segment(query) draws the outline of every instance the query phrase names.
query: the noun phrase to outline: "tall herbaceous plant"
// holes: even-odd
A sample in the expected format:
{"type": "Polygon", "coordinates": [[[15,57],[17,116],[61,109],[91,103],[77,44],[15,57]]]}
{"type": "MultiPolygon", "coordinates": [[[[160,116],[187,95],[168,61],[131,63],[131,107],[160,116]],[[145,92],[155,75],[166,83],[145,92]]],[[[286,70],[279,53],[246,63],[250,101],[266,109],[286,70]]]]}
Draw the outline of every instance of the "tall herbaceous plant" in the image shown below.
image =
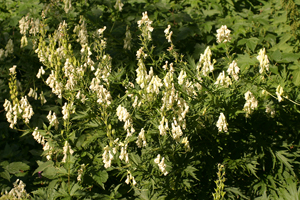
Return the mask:
{"type": "MultiPolygon", "coordinates": [[[[48,18],[44,12],[42,20],[35,20],[24,17],[20,20],[21,48],[26,47],[30,37],[38,37],[33,47],[42,65],[35,76],[45,84],[30,89],[28,94],[22,95],[18,94],[16,70],[19,66],[12,66],[9,71],[10,99],[5,100],[4,106],[8,123],[12,129],[20,129],[19,123],[25,124],[25,129],[43,149],[42,159],[37,161],[38,166],[33,174],[43,183],[39,189],[32,192],[32,196],[50,199],[61,198],[88,199],[115,198],[133,196],[144,199],[174,198],[195,199],[206,193],[202,188],[209,187],[213,192],[209,194],[215,199],[223,199],[226,195],[226,182],[234,187],[234,170],[249,167],[250,172],[258,164],[246,159],[240,161],[240,168],[232,161],[241,157],[231,145],[239,147],[235,142],[246,129],[256,132],[259,127],[250,127],[254,116],[262,120],[276,118],[283,103],[287,106],[297,105],[285,91],[285,82],[280,76],[273,78],[266,48],[261,49],[253,56],[257,58],[256,64],[245,67],[239,67],[239,62],[231,44],[234,40],[229,26],[223,25],[217,30],[215,46],[207,46],[196,61],[187,55],[179,54],[173,42],[172,26],[168,25],[162,33],[168,46],[158,55],[154,53],[158,47],[154,46],[152,34],[155,28],[146,10],[137,22],[139,50],[133,52],[131,47],[132,36],[128,25],[124,37],[124,51],[135,53],[135,70],[133,76],[113,66],[112,57],[106,51],[108,43],[105,34],[109,31],[106,26],[100,27],[94,32],[88,32],[86,20],[83,16],[74,27],[69,26],[68,21],[62,21],[53,33],[49,33],[48,18]],[[48,109],[46,118],[42,126],[32,126],[31,120],[35,113],[28,98],[40,100],[40,106],[46,106],[49,99],[56,102],[57,109],[48,109]],[[222,58],[214,57],[214,51],[221,50],[225,52],[222,58]],[[43,92],[46,86],[52,93],[43,92]],[[226,177],[228,172],[232,177],[226,177]]],[[[116,1],[115,9],[121,12],[123,5],[120,1],[116,1]]],[[[65,12],[71,10],[71,1],[65,1],[65,12]]],[[[252,143],[247,143],[247,137],[240,140],[251,148],[252,143]]],[[[5,54],[10,52],[8,47],[5,54]]]]}

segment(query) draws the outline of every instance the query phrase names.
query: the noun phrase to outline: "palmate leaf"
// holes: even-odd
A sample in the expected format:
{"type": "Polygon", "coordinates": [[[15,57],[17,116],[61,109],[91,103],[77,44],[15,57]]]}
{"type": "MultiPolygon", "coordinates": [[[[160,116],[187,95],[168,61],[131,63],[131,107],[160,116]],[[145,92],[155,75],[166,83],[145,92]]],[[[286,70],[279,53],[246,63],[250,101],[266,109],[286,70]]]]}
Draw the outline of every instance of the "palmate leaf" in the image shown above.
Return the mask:
{"type": "Polygon", "coordinates": [[[294,156],[286,151],[288,150],[283,150],[281,151],[277,151],[275,154],[278,160],[284,164],[290,171],[294,176],[295,174],[293,168],[293,166],[289,163],[293,163],[293,159],[289,159],[288,157],[290,156],[294,156]]]}

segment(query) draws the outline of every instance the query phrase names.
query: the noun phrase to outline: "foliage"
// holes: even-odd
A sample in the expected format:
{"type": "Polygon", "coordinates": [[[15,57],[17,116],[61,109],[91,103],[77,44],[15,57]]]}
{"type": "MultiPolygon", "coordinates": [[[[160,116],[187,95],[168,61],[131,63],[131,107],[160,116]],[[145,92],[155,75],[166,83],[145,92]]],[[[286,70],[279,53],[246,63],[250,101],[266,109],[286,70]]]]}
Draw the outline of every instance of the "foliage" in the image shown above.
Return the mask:
{"type": "Polygon", "coordinates": [[[238,0],[186,1],[148,1],[144,0],[112,1],[101,0],[77,1],[34,0],[25,2],[8,0],[0,3],[0,25],[1,101],[3,106],[1,114],[0,167],[0,187],[3,193],[10,191],[18,178],[26,184],[26,191],[34,199],[213,199],[222,199],[224,194],[226,199],[291,199],[299,197],[299,110],[300,97],[298,88],[300,84],[298,21],[300,1],[242,1],[238,0]]]}

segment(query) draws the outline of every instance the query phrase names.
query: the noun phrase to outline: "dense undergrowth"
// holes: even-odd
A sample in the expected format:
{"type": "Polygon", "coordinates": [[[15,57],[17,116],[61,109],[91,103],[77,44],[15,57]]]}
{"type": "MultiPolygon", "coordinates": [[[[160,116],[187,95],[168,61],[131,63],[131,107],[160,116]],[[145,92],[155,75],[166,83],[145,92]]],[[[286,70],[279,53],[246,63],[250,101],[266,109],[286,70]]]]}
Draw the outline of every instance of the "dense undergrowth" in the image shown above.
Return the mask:
{"type": "Polygon", "coordinates": [[[296,199],[300,198],[299,181],[299,115],[300,97],[298,88],[300,84],[299,45],[299,11],[300,1],[283,0],[261,1],[217,0],[202,2],[196,0],[180,1],[157,1],[135,0],[120,1],[84,0],[74,2],[70,0],[56,1],[29,0],[25,1],[0,1],[0,88],[1,116],[0,129],[0,186],[3,199],[21,198],[26,199],[296,199]]]}

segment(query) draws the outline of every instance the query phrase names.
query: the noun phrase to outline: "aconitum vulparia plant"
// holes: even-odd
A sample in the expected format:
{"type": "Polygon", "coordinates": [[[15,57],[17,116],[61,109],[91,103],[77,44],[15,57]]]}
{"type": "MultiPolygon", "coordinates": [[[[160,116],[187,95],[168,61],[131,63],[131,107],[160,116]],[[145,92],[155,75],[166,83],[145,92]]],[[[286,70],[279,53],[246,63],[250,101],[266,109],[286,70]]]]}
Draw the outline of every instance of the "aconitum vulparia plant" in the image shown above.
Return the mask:
{"type": "MultiPolygon", "coordinates": [[[[251,55],[256,60],[255,64],[244,67],[230,44],[234,42],[233,32],[223,25],[217,30],[216,45],[204,47],[196,61],[188,56],[179,53],[174,43],[176,36],[175,26],[169,24],[160,31],[165,41],[158,49],[152,35],[157,26],[145,10],[140,18],[136,20],[136,31],[126,25],[122,42],[122,50],[134,58],[132,63],[123,63],[117,66],[113,55],[109,55],[106,50],[113,43],[105,37],[110,37],[112,27],[101,26],[91,31],[83,15],[77,25],[63,20],[52,33],[47,27],[48,19],[46,13],[42,20],[36,20],[25,17],[20,20],[19,25],[21,36],[21,48],[25,48],[34,36],[39,38],[33,48],[40,61],[39,70],[35,72],[35,78],[45,84],[33,86],[24,91],[17,87],[16,65],[9,69],[9,78],[10,100],[5,100],[4,107],[8,123],[12,129],[24,129],[40,147],[41,160],[36,162],[38,166],[34,173],[40,173],[45,185],[36,196],[50,192],[62,197],[82,198],[87,195],[91,198],[105,198],[109,194],[113,198],[131,195],[139,198],[154,199],[161,197],[172,198],[177,195],[184,200],[198,192],[206,168],[214,168],[218,174],[217,188],[212,196],[219,199],[226,194],[223,190],[226,185],[235,181],[224,178],[223,168],[228,166],[227,175],[234,167],[226,165],[235,155],[243,165],[234,170],[240,170],[249,166],[248,160],[234,153],[226,155],[226,159],[221,158],[228,143],[238,146],[240,142],[246,142],[250,138],[239,140],[240,135],[248,138],[247,132],[260,132],[253,122],[257,116],[267,120],[275,119],[282,109],[281,104],[286,103],[286,86],[280,82],[280,77],[272,80],[271,64],[265,49],[261,49],[257,55],[251,55]],[[35,109],[41,109],[43,115],[41,124],[34,121],[35,109]],[[219,48],[227,54],[218,58],[216,52],[219,48]],[[126,72],[125,67],[130,67],[131,71],[126,72]],[[155,54],[158,50],[163,53],[155,54]]],[[[5,49],[0,49],[0,59],[13,53],[13,44],[9,41],[5,49]]],[[[64,1],[65,13],[72,13],[72,1],[64,1]]],[[[114,11],[122,12],[124,4],[119,0],[114,5],[114,11]]]]}

